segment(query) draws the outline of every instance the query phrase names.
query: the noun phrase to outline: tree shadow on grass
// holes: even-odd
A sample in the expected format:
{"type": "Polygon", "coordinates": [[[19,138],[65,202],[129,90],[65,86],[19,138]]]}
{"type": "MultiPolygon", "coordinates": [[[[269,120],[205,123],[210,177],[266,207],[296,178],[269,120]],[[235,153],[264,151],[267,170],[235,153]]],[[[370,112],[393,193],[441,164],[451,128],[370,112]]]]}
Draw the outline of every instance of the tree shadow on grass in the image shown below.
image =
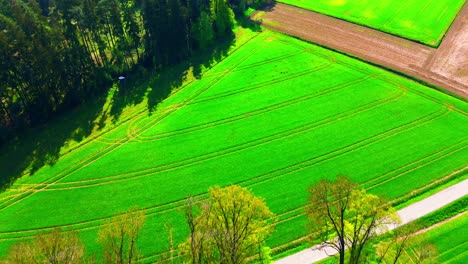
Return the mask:
{"type": "MultiPolygon", "coordinates": [[[[147,99],[147,110],[149,115],[157,109],[158,104],[170,95],[173,90],[181,87],[186,81],[190,73],[195,78],[201,78],[203,70],[226,57],[230,49],[235,43],[235,35],[230,35],[203,51],[193,55],[191,59],[156,73],[140,67],[128,74],[124,86],[117,88],[107,87],[103,93],[86,101],[79,106],[60,115],[41,127],[37,127],[19,135],[0,147],[0,191],[5,190],[19,178],[26,174],[33,175],[41,168],[46,165],[54,165],[59,158],[65,153],[79,147],[87,141],[92,134],[106,128],[106,121],[110,119],[115,123],[123,118],[122,114],[125,108],[140,104],[147,99]],[[73,146],[69,146],[69,143],[74,141],[73,146]]],[[[114,76],[115,81],[118,76],[114,76]]]]}
{"type": "Polygon", "coordinates": [[[16,179],[28,172],[32,175],[40,168],[47,164],[53,165],[60,156],[61,149],[71,141],[81,141],[91,134],[95,126],[94,122],[101,113],[105,100],[105,96],[100,96],[91,99],[76,108],[58,116],[48,123],[30,130],[14,137],[0,148],[0,191],[4,190],[10,186],[16,179]]]}
{"type": "Polygon", "coordinates": [[[158,104],[168,97],[174,89],[180,88],[190,80],[187,79],[192,78],[198,79],[202,78],[203,70],[208,68],[221,60],[227,56],[230,49],[235,43],[235,39],[234,35],[228,35],[213,45],[207,48],[203,51],[193,55],[191,59],[175,66],[158,74],[149,82],[150,90],[148,94],[148,109],[151,113],[157,108],[158,104]]]}

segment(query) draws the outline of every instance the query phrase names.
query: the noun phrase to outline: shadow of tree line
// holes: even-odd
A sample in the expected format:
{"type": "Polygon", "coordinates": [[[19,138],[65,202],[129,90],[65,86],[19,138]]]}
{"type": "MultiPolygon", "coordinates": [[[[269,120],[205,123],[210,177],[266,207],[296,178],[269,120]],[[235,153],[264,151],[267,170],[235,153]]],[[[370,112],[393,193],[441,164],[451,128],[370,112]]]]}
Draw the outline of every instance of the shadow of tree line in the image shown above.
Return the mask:
{"type": "MultiPolygon", "coordinates": [[[[141,104],[146,98],[147,102],[147,110],[149,115],[157,108],[158,104],[170,95],[172,90],[182,86],[186,80],[189,71],[197,78],[201,78],[203,69],[224,58],[235,43],[235,36],[232,34],[220,40],[203,51],[193,55],[191,59],[157,72],[152,69],[147,69],[141,66],[126,76],[125,87],[117,90],[112,95],[109,109],[103,109],[108,101],[111,87],[107,87],[104,92],[90,98],[80,106],[70,111],[66,112],[44,125],[15,136],[12,140],[0,146],[0,191],[4,191],[9,187],[19,178],[27,174],[33,176],[43,165],[54,165],[61,155],[61,151],[71,141],[79,142],[85,140],[92,134],[105,128],[105,120],[112,119],[115,123],[122,118],[123,110],[127,107],[141,104]]],[[[241,25],[255,31],[260,31],[260,27],[247,21],[241,21],[241,25]]],[[[113,76],[117,83],[118,76],[113,76]]]]}

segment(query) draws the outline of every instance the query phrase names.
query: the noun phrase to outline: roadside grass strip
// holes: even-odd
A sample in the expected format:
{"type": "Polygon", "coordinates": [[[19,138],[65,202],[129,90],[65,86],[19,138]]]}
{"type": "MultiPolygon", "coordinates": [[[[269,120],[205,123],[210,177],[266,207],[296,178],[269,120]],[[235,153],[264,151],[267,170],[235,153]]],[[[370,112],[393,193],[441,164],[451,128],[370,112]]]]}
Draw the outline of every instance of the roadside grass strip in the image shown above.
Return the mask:
{"type": "Polygon", "coordinates": [[[307,198],[307,188],[322,178],[332,179],[345,174],[372,193],[386,196],[391,201],[403,199],[415,190],[421,191],[454,172],[467,170],[468,140],[467,105],[462,101],[348,57],[272,32],[264,31],[206,72],[202,77],[179,90],[164,101],[150,114],[137,113],[111,131],[87,143],[61,158],[52,166],[45,166],[32,176],[22,178],[0,196],[0,257],[15,242],[30,238],[38,232],[49,231],[56,227],[79,231],[91,254],[99,251],[96,241],[97,229],[111,217],[135,206],[148,215],[143,231],[140,246],[147,262],[166,256],[169,245],[165,224],[174,226],[174,243],[180,243],[188,235],[181,210],[186,197],[191,196],[200,201],[207,198],[207,191],[210,186],[236,184],[247,187],[265,199],[271,210],[278,215],[276,231],[268,242],[271,247],[280,248],[296,241],[303,241],[306,236],[304,208],[307,198]]]}
{"type": "Polygon", "coordinates": [[[425,44],[434,47],[438,46],[465,2],[465,0],[383,0],[379,1],[359,0],[277,0],[280,2],[299,7],[355,23],[425,44]]]}
{"type": "MultiPolygon", "coordinates": [[[[468,254],[465,253],[468,251],[468,242],[466,234],[468,234],[468,215],[466,212],[461,216],[450,220],[422,234],[418,235],[422,241],[434,244],[438,250],[438,255],[437,259],[438,263],[466,263],[468,259],[468,254]]],[[[408,250],[407,254],[411,257],[413,253],[413,250],[408,250]]]]}

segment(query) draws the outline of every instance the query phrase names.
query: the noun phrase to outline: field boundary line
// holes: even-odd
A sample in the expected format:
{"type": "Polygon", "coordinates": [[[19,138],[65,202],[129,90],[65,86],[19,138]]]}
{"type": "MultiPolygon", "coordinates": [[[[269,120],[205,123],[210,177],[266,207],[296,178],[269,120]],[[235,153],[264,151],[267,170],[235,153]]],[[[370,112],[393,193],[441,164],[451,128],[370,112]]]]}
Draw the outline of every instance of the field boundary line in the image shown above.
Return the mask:
{"type": "MultiPolygon", "coordinates": [[[[276,3],[273,8],[261,10],[265,12],[260,20],[256,22],[268,28],[316,43],[327,50],[332,50],[365,63],[370,63],[384,70],[394,69],[394,73],[417,82],[422,82],[436,90],[441,87],[464,98],[468,97],[468,87],[466,83],[466,78],[462,77],[459,69],[463,67],[464,60],[468,59],[468,55],[463,53],[463,38],[457,36],[466,36],[468,32],[467,20],[468,22],[468,3],[462,4],[458,13],[451,24],[437,48],[433,48],[397,35],[385,32],[331,16],[326,15],[285,4],[276,3]],[[445,56],[449,49],[457,50],[456,54],[459,58],[445,56]],[[427,62],[438,60],[437,64],[432,65],[427,62]],[[450,65],[443,68],[443,64],[450,65]],[[304,31],[305,26],[308,30],[304,31]]],[[[251,18],[255,20],[255,12],[251,18]]]]}

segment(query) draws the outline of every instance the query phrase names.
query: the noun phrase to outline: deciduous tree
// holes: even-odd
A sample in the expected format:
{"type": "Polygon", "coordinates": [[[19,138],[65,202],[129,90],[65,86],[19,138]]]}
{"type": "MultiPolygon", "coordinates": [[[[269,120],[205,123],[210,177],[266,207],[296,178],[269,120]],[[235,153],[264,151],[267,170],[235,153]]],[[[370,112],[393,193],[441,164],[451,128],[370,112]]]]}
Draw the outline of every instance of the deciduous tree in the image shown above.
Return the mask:
{"type": "Polygon", "coordinates": [[[189,256],[188,262],[195,263],[225,263],[234,264],[245,263],[247,258],[256,254],[260,254],[265,240],[273,230],[272,222],[274,215],[265,204],[263,200],[257,197],[250,191],[244,188],[237,186],[230,186],[224,188],[216,187],[209,190],[210,198],[198,207],[194,207],[192,202],[186,209],[185,214],[190,230],[190,235],[186,242],[180,245],[180,253],[189,256]]]}
{"type": "Polygon", "coordinates": [[[99,232],[99,236],[98,240],[101,244],[103,249],[104,263],[115,264],[128,264],[137,262],[139,258],[139,254],[137,246],[138,236],[141,229],[144,223],[145,217],[144,211],[134,209],[114,217],[106,224],[103,227],[99,232]]]}
{"type": "Polygon", "coordinates": [[[12,247],[7,258],[6,263],[17,264],[37,264],[48,263],[53,264],[57,263],[64,264],[75,264],[84,263],[84,248],[80,241],[77,232],[62,232],[59,228],[50,233],[37,235],[32,242],[21,243],[12,247]]]}
{"type": "Polygon", "coordinates": [[[321,241],[323,246],[329,246],[337,250],[339,254],[339,264],[345,263],[345,250],[349,250],[349,263],[354,264],[360,263],[363,258],[362,253],[364,248],[373,237],[384,232],[388,228],[390,224],[394,224],[399,221],[392,207],[384,200],[377,196],[371,194],[367,194],[364,190],[358,189],[358,186],[345,177],[340,176],[334,183],[328,180],[322,180],[316,185],[309,189],[309,208],[307,212],[310,220],[310,224],[313,231],[321,241]]]}

